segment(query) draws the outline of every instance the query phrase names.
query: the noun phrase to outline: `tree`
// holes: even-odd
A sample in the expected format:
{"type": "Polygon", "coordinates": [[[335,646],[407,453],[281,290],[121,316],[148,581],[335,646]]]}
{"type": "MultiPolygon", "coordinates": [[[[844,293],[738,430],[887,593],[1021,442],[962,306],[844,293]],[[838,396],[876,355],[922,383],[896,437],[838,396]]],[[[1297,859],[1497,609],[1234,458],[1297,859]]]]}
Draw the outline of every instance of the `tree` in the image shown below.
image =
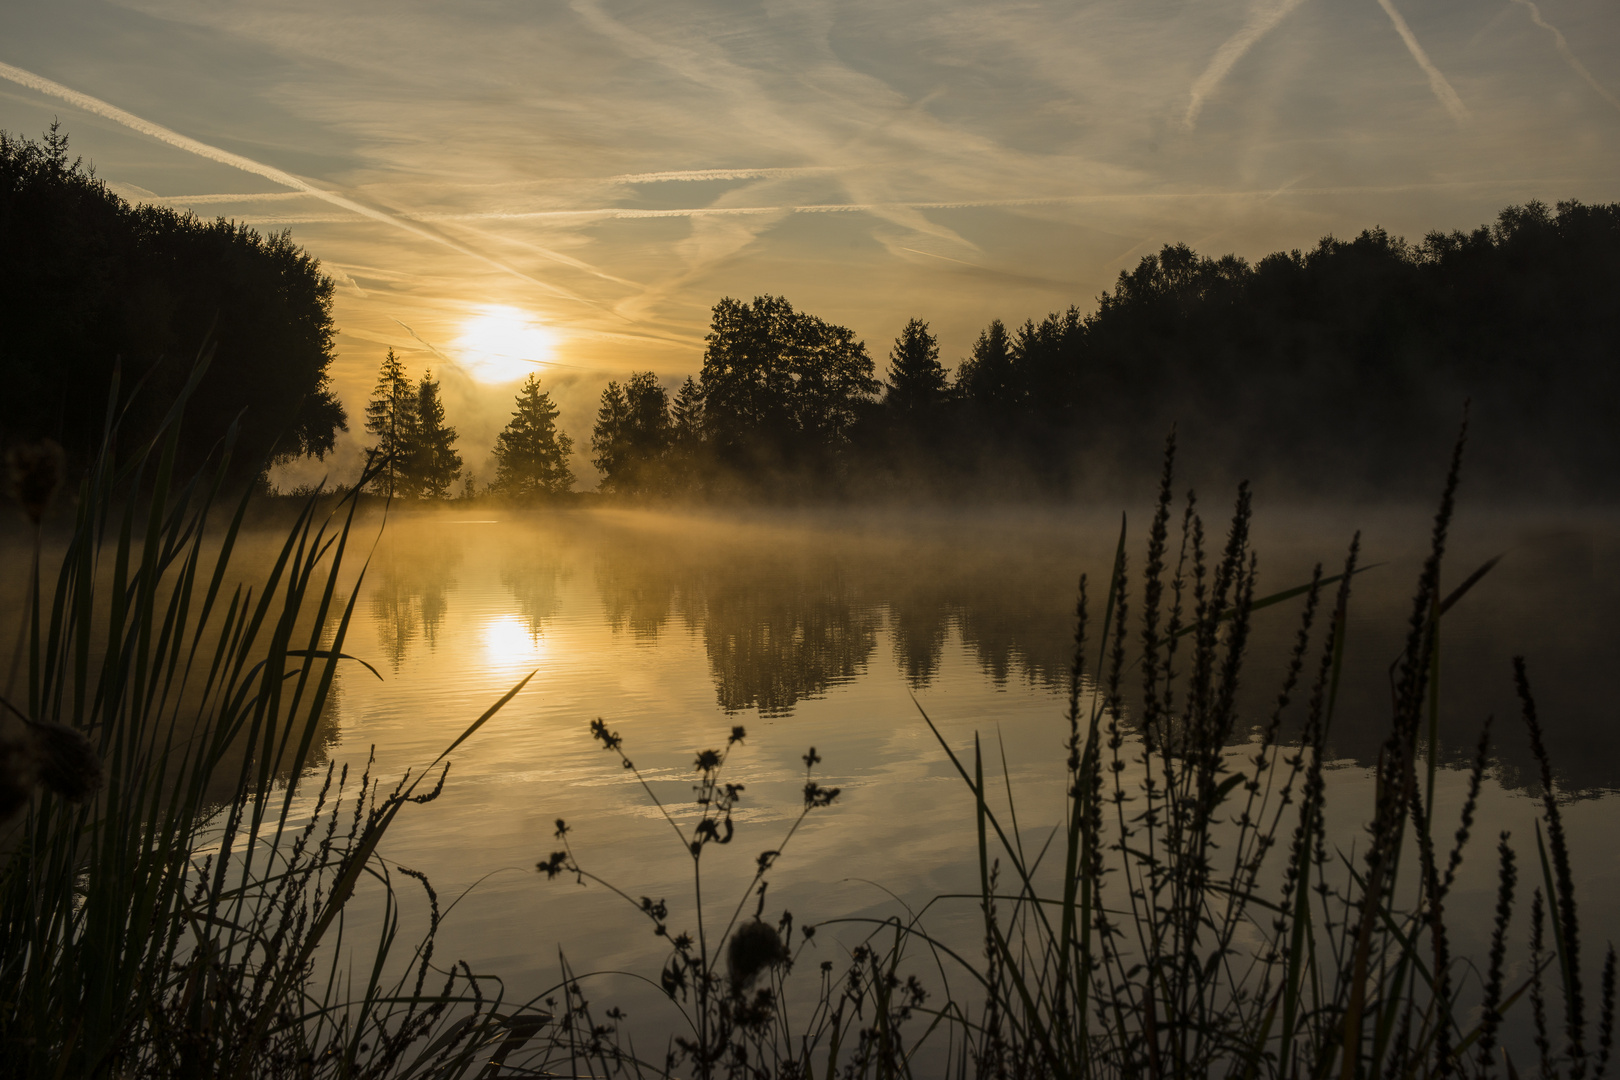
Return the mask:
{"type": "Polygon", "coordinates": [[[895,412],[906,414],[929,409],[943,401],[947,393],[947,375],[939,360],[939,347],[926,322],[913,318],[907,323],[891,350],[885,405],[895,412]]]}
{"type": "Polygon", "coordinates": [[[666,459],[670,449],[671,435],[668,394],[658,382],[654,372],[634,372],[623,388],[611,381],[605,390],[592,438],[593,462],[604,474],[603,486],[605,490],[626,494],[643,494],[662,488],[667,480],[666,459]]]}
{"type": "Polygon", "coordinates": [[[996,318],[979,336],[968,359],[963,362],[958,369],[955,387],[957,393],[964,399],[984,407],[1004,408],[1013,404],[1016,395],[1010,338],[1002,321],[996,318]]]}
{"type": "Polygon", "coordinates": [[[454,447],[457,437],[457,430],[444,424],[445,414],[439,394],[440,385],[427,371],[418,385],[415,407],[416,418],[415,437],[410,456],[410,477],[416,490],[424,498],[443,499],[448,497],[451,486],[460,477],[463,461],[454,447]]]}
{"type": "Polygon", "coordinates": [[[702,467],[704,444],[704,404],[702,392],[696,381],[689,375],[683,382],[670,407],[670,428],[671,444],[668,456],[670,486],[677,489],[690,489],[698,483],[702,467]]]}
{"type": "Polygon", "coordinates": [[[402,363],[390,347],[382,364],[366,410],[365,430],[377,440],[365,450],[383,465],[372,485],[376,493],[392,498],[396,496],[408,497],[417,493],[412,473],[418,422],[417,410],[418,396],[413,390],[402,363]]]}
{"type": "Polygon", "coordinates": [[[622,389],[616,381],[610,381],[603,392],[596,422],[593,428],[591,443],[593,454],[592,463],[603,475],[602,487],[606,490],[616,490],[618,481],[625,473],[629,455],[626,427],[629,413],[627,401],[622,389]]]}
{"type": "Polygon", "coordinates": [[[785,298],[765,295],[748,304],[724,297],[714,308],[701,379],[706,434],[724,460],[741,467],[823,464],[842,449],[860,406],[879,390],[867,351],[850,330],[794,310],[785,298]]]}
{"type": "Polygon", "coordinates": [[[558,412],[547,393],[541,391],[537,376],[530,374],[516,397],[517,408],[508,424],[498,436],[494,452],[497,465],[495,489],[514,496],[554,496],[571,490],[574,478],[567,464],[573,440],[554,425],[558,412]]]}
{"type": "Polygon", "coordinates": [[[213,358],[191,400],[176,459],[178,469],[196,468],[234,424],[238,433],[231,457],[233,481],[251,481],[267,463],[329,452],[348,421],[328,379],[334,355],[333,283],[286,232],[266,236],[225,219],[206,221],[171,209],[126,203],[79,161],[68,157],[67,136],[54,126],[41,143],[0,133],[0,352],[0,380],[8,390],[0,405],[0,427],[8,438],[55,437],[78,463],[98,449],[114,366],[120,366],[121,431],[132,446],[156,430],[204,346],[213,346],[213,358]]]}
{"type": "Polygon", "coordinates": [[[671,406],[671,425],[674,442],[679,447],[694,447],[703,439],[704,405],[702,393],[696,381],[689,375],[684,381],[671,406]]]}

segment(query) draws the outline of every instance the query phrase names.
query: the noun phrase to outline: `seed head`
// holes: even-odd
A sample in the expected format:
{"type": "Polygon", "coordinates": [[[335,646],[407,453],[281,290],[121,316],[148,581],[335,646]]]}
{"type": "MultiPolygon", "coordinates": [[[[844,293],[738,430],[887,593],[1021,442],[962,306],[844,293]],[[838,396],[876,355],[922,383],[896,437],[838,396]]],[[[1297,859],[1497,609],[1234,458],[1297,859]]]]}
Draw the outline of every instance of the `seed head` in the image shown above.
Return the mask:
{"type": "Polygon", "coordinates": [[[83,732],[65,725],[30,723],[28,728],[38,766],[40,781],[58,795],[73,802],[82,802],[99,790],[103,781],[103,767],[99,756],[83,732]]]}
{"type": "Polygon", "coordinates": [[[755,918],[737,928],[733,933],[727,947],[727,966],[733,990],[740,993],[748,989],[762,972],[787,960],[788,954],[775,929],[755,918]]]}

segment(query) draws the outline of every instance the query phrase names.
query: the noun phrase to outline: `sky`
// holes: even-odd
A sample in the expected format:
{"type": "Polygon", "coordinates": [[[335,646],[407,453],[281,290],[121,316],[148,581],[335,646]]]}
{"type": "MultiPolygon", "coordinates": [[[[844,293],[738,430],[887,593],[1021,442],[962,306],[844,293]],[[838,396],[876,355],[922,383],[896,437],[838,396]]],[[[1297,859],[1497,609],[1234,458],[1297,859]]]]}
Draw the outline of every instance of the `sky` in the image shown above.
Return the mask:
{"type": "Polygon", "coordinates": [[[1014,324],[1074,305],[1088,312],[1121,271],[1168,242],[1252,259],[1379,225],[1415,240],[1431,230],[1473,229],[1516,202],[1620,201],[1620,7],[1611,0],[1110,0],[1100,2],[597,0],[343,0],[9,0],[0,7],[0,129],[34,137],[59,118],[78,153],[122,196],[290,232],[336,281],[334,384],[352,419],[335,456],[282,470],[281,486],[358,470],[363,407],[386,349],[438,377],[469,469],[490,478],[489,450],[525,373],[538,372],[576,443],[575,473],[590,488],[589,432],[605,382],[652,369],[668,387],[699,371],[710,311],[719,298],[775,294],[862,337],[882,373],[892,341],[909,318],[928,320],[953,366],[991,318],[1014,324]]]}

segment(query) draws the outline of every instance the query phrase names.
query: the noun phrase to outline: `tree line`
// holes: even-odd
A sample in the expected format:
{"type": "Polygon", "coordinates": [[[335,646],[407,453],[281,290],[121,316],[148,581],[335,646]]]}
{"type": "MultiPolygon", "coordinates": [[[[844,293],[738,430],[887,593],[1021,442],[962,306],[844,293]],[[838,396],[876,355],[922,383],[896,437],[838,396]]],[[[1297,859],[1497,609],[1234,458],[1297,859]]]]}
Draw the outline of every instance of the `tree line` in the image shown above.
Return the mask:
{"type": "Polygon", "coordinates": [[[1612,417],[1620,380],[1620,204],[1532,203],[1504,208],[1494,224],[1467,232],[1431,233],[1416,245],[1378,229],[1249,262],[1235,255],[1210,259],[1179,243],[1142,258],[1085,314],[1077,306],[1014,327],[992,320],[952,372],[941,363],[938,340],[921,318],[908,321],[891,345],[882,382],[864,345],[849,330],[796,310],[781,296],[716,304],[699,377],[686,379],[672,399],[651,371],[606,388],[590,442],[605,491],[631,496],[690,493],[1066,492],[1081,483],[1133,482],[1154,465],[1165,436],[1173,428],[1203,475],[1263,477],[1310,492],[1405,494],[1424,489],[1468,402],[1472,419],[1471,478],[1501,493],[1586,498],[1620,496],[1620,443],[1612,417]]]}
{"type": "Polygon", "coordinates": [[[191,401],[178,452],[181,469],[200,464],[234,425],[233,475],[245,482],[273,462],[329,452],[348,419],[329,382],[335,334],[331,313],[333,283],[286,232],[264,236],[245,226],[147,205],[131,205],[108,188],[81,159],[69,157],[67,137],[55,123],[39,142],[0,132],[0,337],[0,434],[7,442],[51,437],[63,445],[72,461],[81,463],[100,448],[116,369],[124,439],[135,446],[156,430],[205,345],[212,349],[212,360],[191,401]]]}

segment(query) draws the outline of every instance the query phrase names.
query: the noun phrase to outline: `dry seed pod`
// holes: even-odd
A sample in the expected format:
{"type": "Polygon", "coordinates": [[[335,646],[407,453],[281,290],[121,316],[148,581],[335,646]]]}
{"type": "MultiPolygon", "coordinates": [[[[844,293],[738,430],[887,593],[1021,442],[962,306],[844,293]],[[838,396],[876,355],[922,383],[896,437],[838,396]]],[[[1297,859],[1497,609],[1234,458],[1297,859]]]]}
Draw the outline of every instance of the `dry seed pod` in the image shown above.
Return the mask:
{"type": "Polygon", "coordinates": [[[51,499],[62,481],[65,470],[65,458],[63,448],[53,440],[47,438],[34,442],[15,445],[6,454],[8,492],[35,524],[40,522],[51,499]]]}
{"type": "Polygon", "coordinates": [[[102,762],[86,736],[79,730],[63,725],[29,723],[29,732],[32,737],[41,783],[63,798],[76,802],[86,800],[99,789],[103,780],[102,762]]]}
{"type": "Polygon", "coordinates": [[[733,989],[739,992],[748,988],[761,973],[787,959],[787,952],[774,928],[756,919],[736,928],[727,946],[727,966],[733,989]]]}

